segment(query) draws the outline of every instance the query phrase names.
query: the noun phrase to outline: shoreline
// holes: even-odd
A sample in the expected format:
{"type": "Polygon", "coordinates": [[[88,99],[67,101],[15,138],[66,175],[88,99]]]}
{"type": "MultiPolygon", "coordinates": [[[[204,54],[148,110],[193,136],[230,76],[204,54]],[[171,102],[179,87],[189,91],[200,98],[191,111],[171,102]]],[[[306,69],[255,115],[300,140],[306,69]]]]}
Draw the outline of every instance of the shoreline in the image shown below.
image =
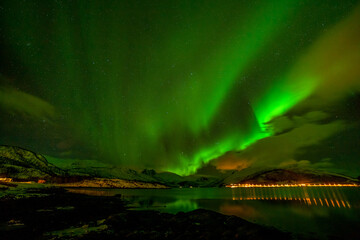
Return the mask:
{"type": "Polygon", "coordinates": [[[290,235],[279,230],[251,223],[238,217],[225,215],[209,210],[199,209],[189,212],[180,212],[176,214],[163,213],[153,210],[130,210],[120,196],[92,196],[81,194],[71,193],[62,188],[42,188],[30,190],[40,195],[26,198],[14,199],[0,198],[0,238],[9,240],[14,239],[130,239],[251,239],[289,239],[290,235]]]}

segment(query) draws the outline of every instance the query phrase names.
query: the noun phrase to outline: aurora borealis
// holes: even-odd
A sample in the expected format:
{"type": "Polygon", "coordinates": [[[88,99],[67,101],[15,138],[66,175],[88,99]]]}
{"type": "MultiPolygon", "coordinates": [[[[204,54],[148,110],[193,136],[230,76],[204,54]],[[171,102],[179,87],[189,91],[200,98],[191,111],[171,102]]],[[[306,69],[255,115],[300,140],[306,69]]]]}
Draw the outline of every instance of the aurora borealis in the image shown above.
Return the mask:
{"type": "Polygon", "coordinates": [[[289,0],[271,1],[10,1],[0,2],[0,102],[1,126],[0,144],[18,145],[58,158],[98,159],[112,164],[141,169],[148,168],[185,174],[193,173],[204,165],[211,164],[220,169],[241,169],[250,166],[285,166],[291,164],[306,166],[336,168],[356,175],[355,167],[359,167],[360,121],[360,12],[359,1],[293,1],[289,0]]]}

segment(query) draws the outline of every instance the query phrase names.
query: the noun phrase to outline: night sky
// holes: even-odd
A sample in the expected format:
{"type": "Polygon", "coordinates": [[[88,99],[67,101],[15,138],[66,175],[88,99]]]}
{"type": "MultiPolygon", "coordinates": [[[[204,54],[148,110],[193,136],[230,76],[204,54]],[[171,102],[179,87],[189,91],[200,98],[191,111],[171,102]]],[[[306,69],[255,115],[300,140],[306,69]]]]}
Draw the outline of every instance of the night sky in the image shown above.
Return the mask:
{"type": "Polygon", "coordinates": [[[360,1],[344,0],[297,1],[291,0],[265,1],[208,1],[133,1],[37,1],[3,0],[0,4],[0,144],[20,146],[54,158],[65,159],[94,159],[111,164],[138,169],[151,168],[161,171],[171,171],[181,174],[189,174],[204,166],[215,166],[219,169],[241,169],[249,167],[285,167],[294,166],[332,171],[356,176],[360,175],[360,1]]]}

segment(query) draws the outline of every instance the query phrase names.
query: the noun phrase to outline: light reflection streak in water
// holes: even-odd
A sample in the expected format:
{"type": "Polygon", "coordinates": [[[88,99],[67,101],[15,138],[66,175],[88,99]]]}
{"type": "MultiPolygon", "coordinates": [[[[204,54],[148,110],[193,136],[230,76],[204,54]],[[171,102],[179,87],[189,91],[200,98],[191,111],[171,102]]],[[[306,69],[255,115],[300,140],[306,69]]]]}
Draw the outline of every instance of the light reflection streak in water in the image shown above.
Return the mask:
{"type": "Polygon", "coordinates": [[[285,187],[271,188],[265,188],[255,187],[253,188],[232,188],[232,200],[251,200],[274,201],[289,201],[307,205],[310,206],[324,207],[339,208],[351,208],[352,206],[344,194],[343,191],[339,191],[339,187],[323,188],[315,188],[299,187],[289,188],[285,187]]]}

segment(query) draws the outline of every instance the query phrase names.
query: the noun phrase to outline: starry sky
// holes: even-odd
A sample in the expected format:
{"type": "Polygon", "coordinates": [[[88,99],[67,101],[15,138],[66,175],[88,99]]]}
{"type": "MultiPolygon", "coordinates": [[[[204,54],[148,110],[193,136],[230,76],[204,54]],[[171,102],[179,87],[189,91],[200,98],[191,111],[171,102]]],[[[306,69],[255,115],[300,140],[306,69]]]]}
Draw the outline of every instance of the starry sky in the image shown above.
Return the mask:
{"type": "Polygon", "coordinates": [[[55,1],[3,0],[0,4],[0,144],[20,146],[57,159],[96,159],[110,164],[138,169],[153,168],[159,171],[170,171],[185,175],[210,166],[221,170],[240,169],[251,167],[294,167],[315,168],[356,176],[360,175],[360,49],[360,1],[349,0],[335,1],[330,0],[226,1],[160,1],[156,0],[148,1],[55,1]]]}

